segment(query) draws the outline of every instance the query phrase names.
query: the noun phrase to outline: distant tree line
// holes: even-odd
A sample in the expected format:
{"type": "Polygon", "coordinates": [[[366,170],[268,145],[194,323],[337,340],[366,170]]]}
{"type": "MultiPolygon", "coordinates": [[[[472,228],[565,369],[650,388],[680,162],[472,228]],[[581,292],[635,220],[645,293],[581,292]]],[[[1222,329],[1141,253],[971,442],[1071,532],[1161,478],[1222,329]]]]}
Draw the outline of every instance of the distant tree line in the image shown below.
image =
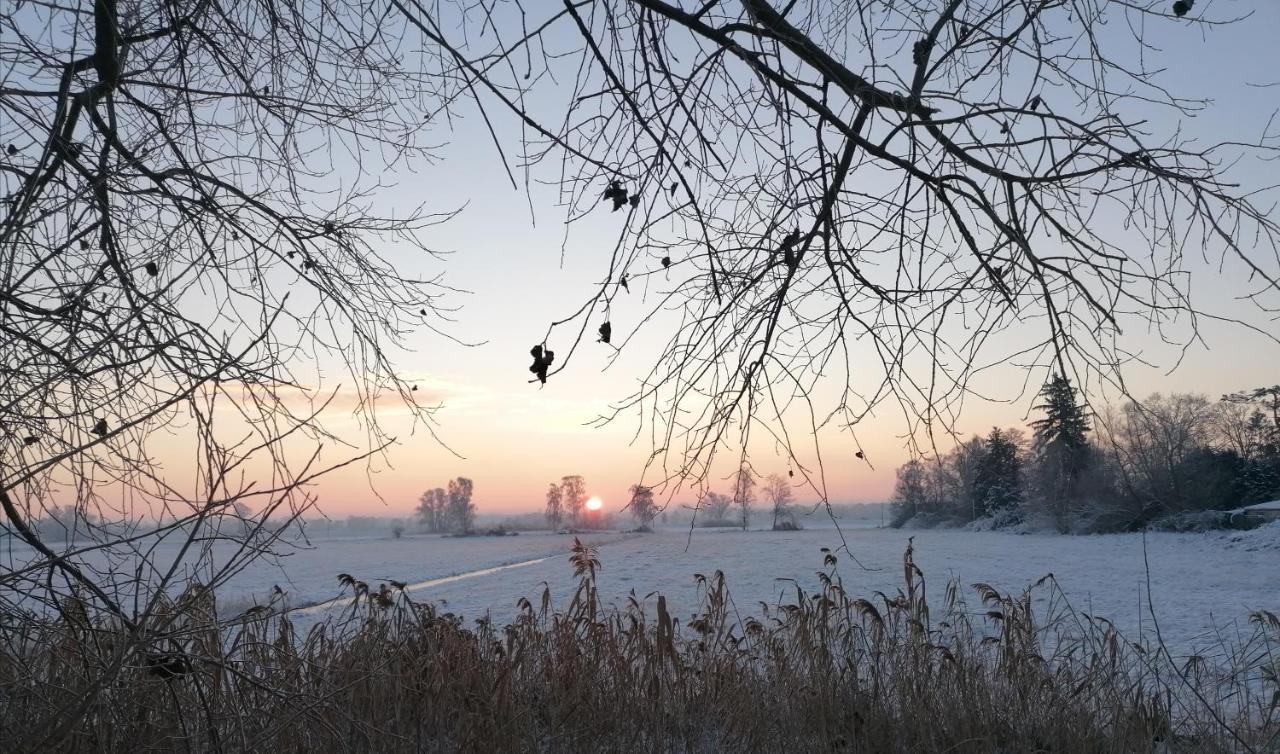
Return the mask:
{"type": "MultiPolygon", "coordinates": [[[[732,494],[706,491],[693,506],[684,506],[693,512],[695,525],[707,527],[734,527],[748,528],[754,508],[759,500],[756,491],[758,481],[749,464],[743,463],[732,476],[732,494]]],[[[582,476],[565,476],[559,483],[551,482],[546,493],[545,520],[554,531],[564,526],[578,527],[586,524],[584,507],[587,497],[582,476]]],[[[786,530],[800,529],[794,508],[794,497],[789,479],[778,474],[769,474],[762,488],[763,502],[767,504],[772,515],[772,528],[786,530]]],[[[640,530],[648,532],[659,515],[665,515],[655,498],[655,492],[652,486],[637,484],[629,488],[629,500],[623,510],[630,513],[640,530]]]]}
{"type": "Polygon", "coordinates": [[[702,514],[694,519],[697,525],[708,527],[740,526],[744,530],[748,527],[756,499],[755,489],[758,484],[749,465],[743,463],[733,475],[732,494],[726,494],[708,490],[694,506],[695,511],[702,514]]]}
{"type": "Polygon", "coordinates": [[[463,476],[447,482],[447,488],[436,488],[428,490],[421,495],[417,510],[419,521],[428,532],[440,533],[468,534],[474,532],[476,511],[475,506],[471,501],[474,487],[473,481],[463,476]]]}
{"type": "Polygon", "coordinates": [[[894,527],[911,522],[927,525],[961,524],[982,519],[999,528],[1034,519],[1050,522],[1061,532],[1131,531],[1154,525],[1170,528],[1195,528],[1223,523],[1220,511],[1280,497],[1280,385],[1225,395],[1216,403],[1199,394],[1155,395],[1090,415],[1068,378],[1057,374],[1040,391],[1039,418],[1030,423],[1030,440],[1021,430],[993,428],[985,437],[974,436],[940,457],[913,459],[899,468],[892,502],[894,527]]]}
{"type": "Polygon", "coordinates": [[[711,491],[706,492],[693,507],[695,513],[694,524],[705,527],[718,527],[737,526],[747,530],[757,503],[762,502],[767,505],[772,518],[772,529],[791,530],[800,528],[794,509],[794,497],[790,481],[781,475],[774,473],[766,476],[762,488],[750,465],[743,463],[733,475],[731,493],[727,494],[711,491]],[[762,497],[757,496],[758,486],[762,497]]]}

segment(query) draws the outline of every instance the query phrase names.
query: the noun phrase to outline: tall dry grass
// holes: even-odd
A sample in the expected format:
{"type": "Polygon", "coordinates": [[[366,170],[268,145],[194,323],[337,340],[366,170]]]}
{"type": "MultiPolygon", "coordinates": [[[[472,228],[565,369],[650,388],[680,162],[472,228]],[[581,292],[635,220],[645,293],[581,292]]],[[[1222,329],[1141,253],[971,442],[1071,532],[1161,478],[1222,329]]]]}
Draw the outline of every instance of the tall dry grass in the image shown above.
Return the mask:
{"type": "Polygon", "coordinates": [[[467,622],[395,589],[374,591],[348,578],[359,599],[341,616],[298,636],[287,616],[263,610],[229,623],[218,622],[212,593],[188,592],[162,611],[140,637],[100,624],[73,605],[56,621],[8,614],[0,631],[0,738],[6,751],[408,751],[441,752],[541,751],[1132,752],[1276,751],[1279,742],[1280,622],[1269,613],[1256,613],[1247,633],[1225,643],[1223,656],[1176,663],[1159,647],[1131,644],[1107,621],[1075,611],[1050,576],[1017,596],[978,584],[971,593],[951,582],[937,606],[927,599],[925,580],[907,549],[899,593],[858,598],[845,593],[832,554],[826,556],[820,591],[744,618],[736,614],[722,573],[700,578],[703,599],[696,618],[679,622],[660,597],[652,613],[635,599],[620,608],[603,605],[596,591],[597,554],[581,545],[571,555],[579,586],[568,604],[557,610],[546,593],[537,604],[523,599],[514,623],[467,622]]]}

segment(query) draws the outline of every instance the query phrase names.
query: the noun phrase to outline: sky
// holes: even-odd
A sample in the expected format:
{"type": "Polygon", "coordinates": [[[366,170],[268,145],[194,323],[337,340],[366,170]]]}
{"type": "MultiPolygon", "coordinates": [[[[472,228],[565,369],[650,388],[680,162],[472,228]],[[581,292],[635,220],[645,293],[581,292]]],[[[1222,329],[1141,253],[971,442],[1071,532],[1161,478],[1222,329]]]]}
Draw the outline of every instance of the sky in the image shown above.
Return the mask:
{"type": "MultiPolygon", "coordinates": [[[[481,513],[540,510],[547,484],[566,474],[583,474],[589,490],[614,510],[625,504],[627,486],[637,482],[651,448],[647,437],[636,435],[638,416],[624,415],[602,429],[588,424],[628,394],[655,357],[656,342],[642,341],[611,365],[605,347],[586,348],[569,369],[544,386],[529,383],[528,348],[542,339],[548,323],[575,310],[603,273],[614,238],[606,207],[567,234],[554,190],[536,184],[513,190],[477,114],[463,109],[451,130],[441,132],[440,161],[405,177],[388,201],[406,206],[423,203],[432,211],[461,210],[459,215],[428,235],[434,249],[450,252],[442,265],[413,258],[400,259],[406,269],[444,270],[448,284],[463,290],[450,301],[461,308],[449,330],[464,346],[423,331],[399,359],[404,374],[416,376],[428,396],[441,400],[436,439],[393,411],[383,418],[399,443],[375,463],[345,469],[319,482],[315,490],[327,515],[406,515],[422,491],[460,475],[474,479],[481,513]]],[[[1273,32],[1280,27],[1280,3],[1206,2],[1223,17],[1252,9],[1256,15],[1245,23],[1184,33],[1148,53],[1181,95],[1213,99],[1213,106],[1181,127],[1206,139],[1256,141],[1280,103],[1280,87],[1265,86],[1280,68],[1273,32]]],[[[1206,321],[1203,340],[1181,359],[1152,333],[1126,332],[1127,343],[1150,359],[1155,367],[1134,366],[1126,374],[1133,393],[1201,392],[1215,398],[1224,393],[1280,381],[1280,348],[1260,335],[1206,321]]],[[[870,418],[856,433],[868,462],[855,460],[848,438],[834,434],[822,438],[826,481],[832,502],[879,502],[891,494],[895,468],[908,457],[901,414],[887,409],[870,418]]],[[[994,426],[1024,426],[1035,395],[1020,388],[1021,372],[992,375],[984,392],[1000,400],[969,399],[957,427],[964,433],[980,433],[994,426]]],[[[1237,269],[1201,265],[1195,284],[1199,300],[1232,311],[1242,279],[1237,269]]],[[[1238,165],[1235,173],[1248,185],[1259,188],[1270,182],[1276,165],[1238,165]]],[[[759,456],[752,459],[760,473],[786,472],[784,458],[759,456]]],[[[350,417],[338,411],[328,424],[339,435],[350,417]]],[[[515,137],[514,125],[497,117],[500,138],[515,137]]],[[[813,493],[800,493],[801,501],[814,501],[813,493]]]]}

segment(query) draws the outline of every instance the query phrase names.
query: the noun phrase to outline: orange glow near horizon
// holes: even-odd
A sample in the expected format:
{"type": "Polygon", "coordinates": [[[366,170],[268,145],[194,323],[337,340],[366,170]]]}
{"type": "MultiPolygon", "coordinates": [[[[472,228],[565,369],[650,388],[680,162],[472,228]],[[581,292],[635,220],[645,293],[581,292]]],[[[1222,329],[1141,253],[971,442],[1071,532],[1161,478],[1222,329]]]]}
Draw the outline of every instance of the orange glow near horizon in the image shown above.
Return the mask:
{"type": "Polygon", "coordinates": [[[592,497],[584,503],[588,511],[600,511],[603,507],[603,501],[598,497],[592,497]]]}

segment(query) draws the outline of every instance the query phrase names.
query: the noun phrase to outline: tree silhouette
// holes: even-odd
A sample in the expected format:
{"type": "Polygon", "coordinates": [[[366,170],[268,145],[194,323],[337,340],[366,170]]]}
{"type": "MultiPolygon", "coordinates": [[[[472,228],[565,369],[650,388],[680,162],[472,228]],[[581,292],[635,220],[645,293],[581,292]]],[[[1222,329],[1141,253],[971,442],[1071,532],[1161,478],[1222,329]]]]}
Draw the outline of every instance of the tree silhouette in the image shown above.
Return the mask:
{"type": "Polygon", "coordinates": [[[895,487],[891,497],[892,515],[891,525],[895,527],[900,526],[930,506],[930,473],[925,461],[918,458],[911,458],[897,470],[895,487]]]}
{"type": "Polygon", "coordinates": [[[1093,449],[1087,439],[1090,426],[1085,407],[1077,400],[1078,393],[1068,378],[1060,374],[1053,376],[1040,392],[1042,402],[1035,407],[1044,413],[1043,417],[1032,422],[1034,450],[1036,454],[1039,477],[1038,483],[1045,506],[1053,515],[1060,529],[1066,529],[1070,506],[1076,501],[1081,479],[1093,460],[1093,449]]]}
{"type": "Polygon", "coordinates": [[[1091,429],[1085,406],[1078,400],[1078,393],[1068,378],[1062,375],[1055,375],[1044,387],[1041,392],[1042,402],[1034,408],[1043,412],[1044,416],[1031,422],[1034,433],[1034,445],[1037,452],[1043,456],[1052,456],[1061,467],[1068,480],[1076,479],[1089,462],[1090,448],[1087,435],[1091,429]]]}
{"type": "Polygon", "coordinates": [[[445,516],[450,531],[459,534],[469,534],[474,530],[475,516],[475,507],[471,500],[474,487],[473,481],[462,476],[448,482],[447,489],[447,506],[445,510],[445,516]]]}
{"type": "Polygon", "coordinates": [[[752,508],[756,498],[754,490],[757,484],[756,480],[749,466],[742,464],[734,477],[733,502],[738,509],[739,521],[743,530],[748,528],[752,508]]]}
{"type": "MultiPolygon", "coordinates": [[[[106,690],[130,654],[165,656],[175,638],[150,622],[182,573],[205,573],[209,590],[281,543],[268,518],[296,521],[316,500],[308,486],[328,470],[374,455],[390,442],[377,409],[397,400],[426,428],[432,417],[390,359],[418,330],[438,328],[446,286],[389,262],[392,247],[428,252],[423,232],[443,216],[372,210],[398,166],[431,157],[423,131],[471,98],[488,124],[502,110],[521,126],[526,176],[550,168],[572,223],[595,211],[618,227],[594,289],[534,341],[532,379],[546,384],[588,345],[593,322],[611,346],[646,343],[612,327],[651,328],[668,338],[636,392],[602,420],[635,410],[653,419],[654,463],[671,479],[707,479],[719,451],[736,444],[744,458],[759,427],[791,457],[793,427],[854,429],[877,407],[896,401],[912,428],[947,428],[979,371],[997,362],[1119,385],[1127,325],[1150,326],[1175,343],[1195,340],[1199,317],[1245,317],[1205,310],[1191,298],[1191,256],[1245,270],[1262,317],[1280,305],[1279,230],[1262,195],[1232,182],[1231,164],[1275,155],[1271,146],[1197,141],[1172,121],[1201,107],[1147,65],[1153,28],[1181,40],[1214,23],[1191,0],[1122,4],[1127,23],[1118,31],[1103,0],[792,3],[724,0],[689,10],[662,0],[520,5],[494,13],[489,4],[316,0],[312,3],[138,0],[95,0],[92,14],[77,3],[24,3],[0,16],[4,116],[0,125],[0,504],[6,527],[35,551],[32,561],[0,575],[0,602],[61,609],[72,596],[118,620],[130,636],[91,688],[106,690]],[[80,555],[54,552],[32,523],[67,503],[97,551],[144,560],[146,567],[95,575],[80,555]],[[160,533],[178,533],[201,564],[181,569],[136,546],[136,520],[151,513],[160,533]],[[174,482],[158,452],[176,436],[191,440],[195,481],[174,482]],[[322,417],[338,407],[364,431],[357,448],[345,453],[322,417]],[[213,567],[209,540],[234,539],[236,556],[213,567]],[[640,280],[649,293],[614,300],[640,280]],[[234,503],[252,502],[248,527],[234,503]]],[[[580,476],[562,482],[564,504],[576,521],[586,494],[580,476]]],[[[59,717],[41,749],[63,749],[76,727],[59,717]]],[[[458,479],[449,501],[471,498],[458,479]]]]}
{"type": "Polygon", "coordinates": [[[583,522],[583,514],[584,506],[587,500],[585,481],[581,475],[569,475],[563,477],[561,481],[561,505],[573,526],[580,526],[583,522]]]}
{"type": "MultiPolygon", "coordinates": [[[[570,224],[599,212],[618,228],[613,253],[600,261],[602,282],[541,337],[560,351],[549,378],[571,365],[589,327],[603,316],[630,323],[665,338],[639,388],[600,421],[633,411],[654,421],[655,464],[669,479],[705,479],[729,439],[745,450],[755,427],[792,450],[788,426],[855,428],[886,401],[899,405],[914,439],[949,428],[979,369],[997,364],[1115,384],[1128,358],[1124,333],[1151,325],[1173,342],[1191,343],[1200,317],[1242,318],[1267,333],[1266,312],[1280,303],[1279,229],[1265,201],[1226,177],[1231,162],[1274,157],[1274,144],[1215,143],[1179,129],[1178,121],[1203,107],[1149,63],[1156,47],[1170,48],[1230,19],[1201,17],[1190,2],[1027,2],[1023,0],[788,2],[745,0],[684,4],[655,0],[618,0],[525,6],[509,15],[397,0],[407,20],[449,50],[490,112],[506,111],[526,136],[531,175],[558,181],[570,224]],[[1190,255],[1228,264],[1250,276],[1254,315],[1207,311],[1191,298],[1190,255]],[[648,299],[619,299],[619,280],[653,282],[648,299]],[[481,25],[492,35],[454,33],[481,25]]],[[[645,342],[613,333],[613,341],[643,348],[645,342]]]]}
{"type": "Polygon", "coordinates": [[[423,493],[420,498],[420,503],[417,509],[418,517],[429,532],[436,533],[447,531],[448,527],[447,511],[449,499],[445,489],[436,487],[423,493]]]}
{"type": "Polygon", "coordinates": [[[641,485],[632,485],[629,490],[630,498],[627,506],[642,530],[649,530],[659,511],[654,499],[654,494],[652,488],[641,485]]]}
{"type": "Polygon", "coordinates": [[[564,514],[564,508],[562,504],[561,486],[553,482],[549,486],[546,494],[545,517],[553,532],[559,531],[564,514]]]}
{"type": "Polygon", "coordinates": [[[1224,433],[1245,462],[1243,473],[1245,502],[1263,502],[1280,497],[1280,384],[1231,394],[1223,396],[1218,415],[1219,431],[1224,433]]]}
{"type": "Polygon", "coordinates": [[[1007,431],[993,427],[984,442],[984,449],[974,480],[974,516],[979,517],[1001,512],[1016,510],[1023,500],[1022,462],[1019,447],[1007,431]]]}
{"type": "Polygon", "coordinates": [[[734,497],[709,490],[704,496],[697,507],[706,509],[708,516],[706,523],[720,526],[731,525],[729,518],[730,511],[734,504],[734,497]]]}
{"type": "MultiPolygon", "coordinates": [[[[167,595],[196,573],[210,591],[253,559],[284,546],[268,521],[294,522],[316,502],[309,486],[328,470],[375,455],[390,442],[375,408],[402,402],[415,422],[430,429],[431,407],[417,404],[390,357],[422,328],[438,328],[444,287],[426,270],[388,262],[391,249],[428,251],[423,232],[442,218],[417,209],[383,216],[373,209],[379,188],[393,182],[395,164],[431,156],[421,132],[460,87],[428,41],[406,54],[404,23],[376,2],[97,1],[86,3],[23,3],[0,13],[1,88],[0,163],[0,502],[5,528],[36,553],[0,576],[0,611],[22,605],[58,610],[73,593],[91,616],[107,612],[128,634],[91,687],[108,690],[131,652],[171,652],[170,618],[157,617],[167,595]],[[75,505],[77,534],[114,565],[109,573],[93,572],[82,554],[54,552],[32,523],[59,505],[75,505]],[[364,434],[337,444],[321,419],[327,408],[354,417],[364,434]],[[159,549],[139,544],[148,530],[185,541],[184,547],[159,549]],[[217,539],[234,540],[229,559],[211,560],[217,539]],[[188,559],[181,568],[163,559],[170,551],[188,559]]],[[[62,750],[75,725],[59,717],[41,748],[62,750]]]]}
{"type": "Polygon", "coordinates": [[[764,499],[769,503],[772,513],[772,529],[776,530],[783,526],[795,528],[796,524],[792,507],[794,497],[790,482],[787,478],[775,473],[768,476],[763,487],[764,499]]]}

